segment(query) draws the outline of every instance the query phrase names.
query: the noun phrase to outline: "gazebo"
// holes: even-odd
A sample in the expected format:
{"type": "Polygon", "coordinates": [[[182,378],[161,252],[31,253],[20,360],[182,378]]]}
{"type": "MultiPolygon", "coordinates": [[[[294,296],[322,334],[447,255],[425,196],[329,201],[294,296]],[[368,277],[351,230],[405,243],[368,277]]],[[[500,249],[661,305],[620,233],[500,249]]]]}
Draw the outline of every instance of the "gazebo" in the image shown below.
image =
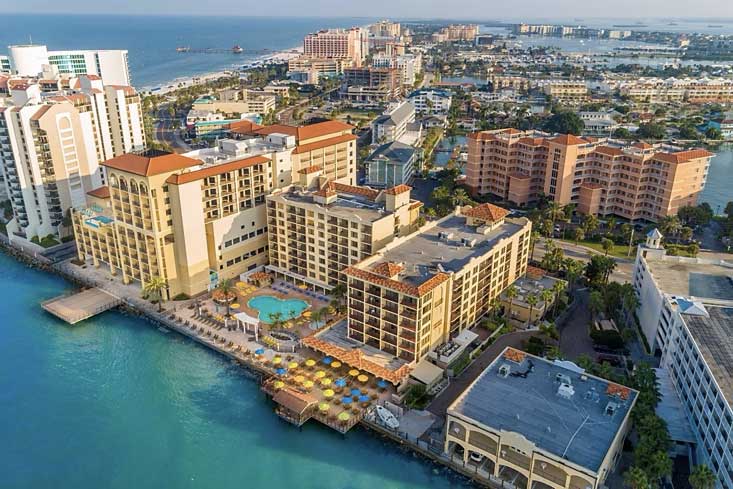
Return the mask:
{"type": "Polygon", "coordinates": [[[258,339],[259,319],[254,317],[250,315],[245,312],[240,312],[236,314],[235,313],[234,318],[243,326],[245,333],[249,331],[248,327],[251,326],[253,331],[255,335],[255,341],[259,340],[258,339]]]}

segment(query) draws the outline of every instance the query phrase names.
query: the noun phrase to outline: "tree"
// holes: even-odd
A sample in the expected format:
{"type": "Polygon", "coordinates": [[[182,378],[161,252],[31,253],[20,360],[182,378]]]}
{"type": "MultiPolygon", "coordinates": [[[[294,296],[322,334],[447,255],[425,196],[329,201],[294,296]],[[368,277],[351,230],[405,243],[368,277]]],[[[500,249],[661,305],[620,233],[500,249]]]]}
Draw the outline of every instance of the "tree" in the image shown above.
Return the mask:
{"type": "Polygon", "coordinates": [[[594,231],[598,229],[599,225],[599,221],[598,221],[597,217],[591,214],[588,214],[584,216],[582,225],[586,235],[592,235],[594,231]]]}
{"type": "Polygon", "coordinates": [[[720,129],[714,127],[710,127],[705,131],[705,135],[707,139],[718,140],[722,139],[722,134],[720,130],[720,129]]]}
{"type": "Polygon", "coordinates": [[[235,297],[233,280],[229,279],[223,279],[217,284],[216,289],[219,293],[225,302],[226,306],[226,317],[229,317],[230,315],[231,300],[235,297]]]}
{"type": "Polygon", "coordinates": [[[558,304],[560,301],[561,294],[565,291],[566,285],[564,282],[558,281],[553,284],[552,290],[553,298],[553,316],[555,316],[558,304]]]}
{"type": "Polygon", "coordinates": [[[595,290],[590,292],[589,299],[589,308],[591,312],[593,319],[596,319],[598,314],[605,309],[605,303],[601,292],[595,290]]]}
{"type": "Polygon", "coordinates": [[[553,302],[554,296],[554,292],[550,289],[543,289],[540,293],[540,298],[544,304],[545,310],[544,308],[543,317],[546,316],[549,311],[549,305],[553,302]]]}
{"type": "Polygon", "coordinates": [[[271,323],[272,329],[279,329],[283,327],[284,322],[284,318],[283,313],[279,312],[280,311],[276,311],[269,314],[270,319],[271,323]]]}
{"type": "Polygon", "coordinates": [[[679,128],[679,134],[680,139],[687,140],[695,140],[699,138],[699,134],[697,130],[691,125],[684,125],[679,128]]]}
{"type": "Polygon", "coordinates": [[[614,246],[614,242],[610,239],[606,238],[602,238],[601,243],[602,248],[606,256],[612,251],[613,251],[614,246]]]}
{"type": "Polygon", "coordinates": [[[617,219],[614,217],[609,217],[606,221],[606,227],[609,232],[613,232],[615,229],[617,225],[617,219]]]}
{"type": "Polygon", "coordinates": [[[693,234],[693,229],[689,227],[685,226],[681,228],[679,233],[682,240],[687,242],[688,241],[692,238],[693,234]]]}
{"type": "Polygon", "coordinates": [[[650,485],[646,474],[644,470],[633,465],[624,475],[624,484],[632,489],[648,489],[650,485]]]}
{"type": "Polygon", "coordinates": [[[585,238],[585,230],[581,227],[576,227],[574,231],[574,237],[576,245],[585,238]]]}
{"type": "Polygon", "coordinates": [[[664,216],[658,223],[660,232],[666,236],[673,236],[677,234],[681,228],[680,220],[677,216],[672,215],[668,216],[664,216]]]}
{"type": "Polygon", "coordinates": [[[149,281],[144,283],[142,291],[142,295],[144,299],[154,302],[158,302],[159,312],[162,312],[162,304],[164,297],[164,292],[168,287],[168,285],[164,278],[157,276],[153,276],[149,281]]]}
{"type": "Polygon", "coordinates": [[[473,202],[469,196],[465,189],[461,188],[454,189],[452,199],[454,206],[460,206],[472,203],[473,202]]]}
{"type": "Polygon", "coordinates": [[[578,278],[582,275],[585,268],[585,264],[579,260],[574,259],[570,258],[566,258],[563,263],[563,265],[569,284],[571,290],[572,290],[578,278]]]}
{"type": "Polygon", "coordinates": [[[537,242],[540,238],[541,236],[539,232],[535,230],[534,229],[531,233],[530,238],[530,261],[534,261],[534,252],[535,246],[537,242]]]}
{"type": "Polygon", "coordinates": [[[512,311],[513,303],[514,299],[518,296],[518,290],[516,286],[511,285],[506,289],[505,296],[509,301],[508,308],[504,316],[511,320],[512,315],[512,311]]]}
{"type": "Polygon", "coordinates": [[[580,135],[585,127],[583,120],[578,115],[573,112],[567,111],[563,111],[555,114],[549,118],[545,126],[546,130],[556,133],[565,134],[580,135]]]}
{"type": "Polygon", "coordinates": [[[657,123],[651,122],[649,123],[644,123],[640,124],[638,129],[636,132],[636,136],[640,138],[660,139],[664,139],[666,136],[666,129],[664,125],[657,123]]]}
{"type": "Polygon", "coordinates": [[[534,308],[537,304],[538,302],[538,298],[536,294],[534,293],[529,293],[526,297],[526,301],[529,306],[529,308],[528,325],[533,322],[532,320],[532,316],[534,308]]]}
{"type": "Polygon", "coordinates": [[[615,130],[614,130],[612,134],[614,138],[623,139],[630,139],[633,137],[630,131],[623,127],[621,127],[615,130]]]}
{"type": "Polygon", "coordinates": [[[717,477],[708,466],[704,464],[699,464],[694,467],[689,477],[689,482],[693,489],[714,489],[717,477]]]}
{"type": "Polygon", "coordinates": [[[616,262],[612,258],[601,255],[593,255],[590,260],[586,265],[585,274],[589,282],[596,287],[606,285],[610,276],[610,275],[616,267],[616,262]]]}
{"type": "Polygon", "coordinates": [[[320,309],[316,309],[311,312],[311,316],[310,317],[312,322],[316,323],[316,327],[320,327],[320,321],[323,319],[322,314],[320,309]]]}

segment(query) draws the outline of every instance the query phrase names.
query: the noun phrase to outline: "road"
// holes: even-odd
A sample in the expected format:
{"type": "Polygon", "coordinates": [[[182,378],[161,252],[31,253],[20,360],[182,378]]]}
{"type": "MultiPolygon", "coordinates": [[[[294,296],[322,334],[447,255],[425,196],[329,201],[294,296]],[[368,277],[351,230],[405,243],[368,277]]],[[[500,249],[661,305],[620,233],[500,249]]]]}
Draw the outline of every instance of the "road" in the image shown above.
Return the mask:
{"type": "MultiPolygon", "coordinates": [[[[589,248],[558,240],[553,240],[554,244],[562,249],[566,257],[576,259],[587,263],[594,254],[603,254],[589,248]]],[[[634,260],[635,256],[632,251],[632,256],[629,258],[614,258],[617,264],[616,268],[609,279],[614,281],[623,283],[632,281],[634,260]]],[[[534,256],[535,260],[540,261],[544,255],[545,251],[543,238],[535,245],[534,256]]]]}
{"type": "Polygon", "coordinates": [[[180,153],[188,152],[192,149],[180,136],[179,132],[173,128],[173,119],[170,118],[166,104],[162,104],[158,109],[154,126],[154,137],[157,142],[168,144],[175,152],[180,153]]]}

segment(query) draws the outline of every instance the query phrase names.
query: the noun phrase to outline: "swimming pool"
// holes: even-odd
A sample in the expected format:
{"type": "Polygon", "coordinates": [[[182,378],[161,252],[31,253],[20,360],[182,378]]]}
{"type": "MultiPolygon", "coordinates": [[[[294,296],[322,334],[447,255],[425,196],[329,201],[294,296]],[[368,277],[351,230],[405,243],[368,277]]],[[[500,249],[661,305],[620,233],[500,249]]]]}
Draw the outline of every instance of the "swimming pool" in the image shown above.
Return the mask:
{"type": "Polygon", "coordinates": [[[259,319],[264,322],[270,324],[274,322],[272,315],[277,313],[281,313],[281,319],[286,320],[298,317],[309,306],[306,301],[298,299],[287,299],[283,300],[273,296],[267,295],[261,295],[248,300],[247,305],[252,308],[257,310],[259,319]]]}

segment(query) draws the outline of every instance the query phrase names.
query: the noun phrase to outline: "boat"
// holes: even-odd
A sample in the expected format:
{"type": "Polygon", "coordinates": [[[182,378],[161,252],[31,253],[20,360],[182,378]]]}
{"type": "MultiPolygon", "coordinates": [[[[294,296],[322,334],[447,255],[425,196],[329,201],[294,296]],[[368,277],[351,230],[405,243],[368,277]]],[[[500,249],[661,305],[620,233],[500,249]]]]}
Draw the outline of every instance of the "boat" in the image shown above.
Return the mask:
{"type": "Polygon", "coordinates": [[[383,424],[389,428],[395,430],[399,428],[399,422],[395,416],[391,412],[381,405],[377,405],[375,409],[378,417],[383,424]]]}
{"type": "Polygon", "coordinates": [[[244,49],[240,46],[238,45],[236,45],[232,47],[232,53],[236,54],[240,54],[243,53],[244,49]]]}
{"type": "Polygon", "coordinates": [[[176,51],[180,53],[185,53],[190,51],[190,47],[186,46],[180,46],[176,48],[176,51]]]}

